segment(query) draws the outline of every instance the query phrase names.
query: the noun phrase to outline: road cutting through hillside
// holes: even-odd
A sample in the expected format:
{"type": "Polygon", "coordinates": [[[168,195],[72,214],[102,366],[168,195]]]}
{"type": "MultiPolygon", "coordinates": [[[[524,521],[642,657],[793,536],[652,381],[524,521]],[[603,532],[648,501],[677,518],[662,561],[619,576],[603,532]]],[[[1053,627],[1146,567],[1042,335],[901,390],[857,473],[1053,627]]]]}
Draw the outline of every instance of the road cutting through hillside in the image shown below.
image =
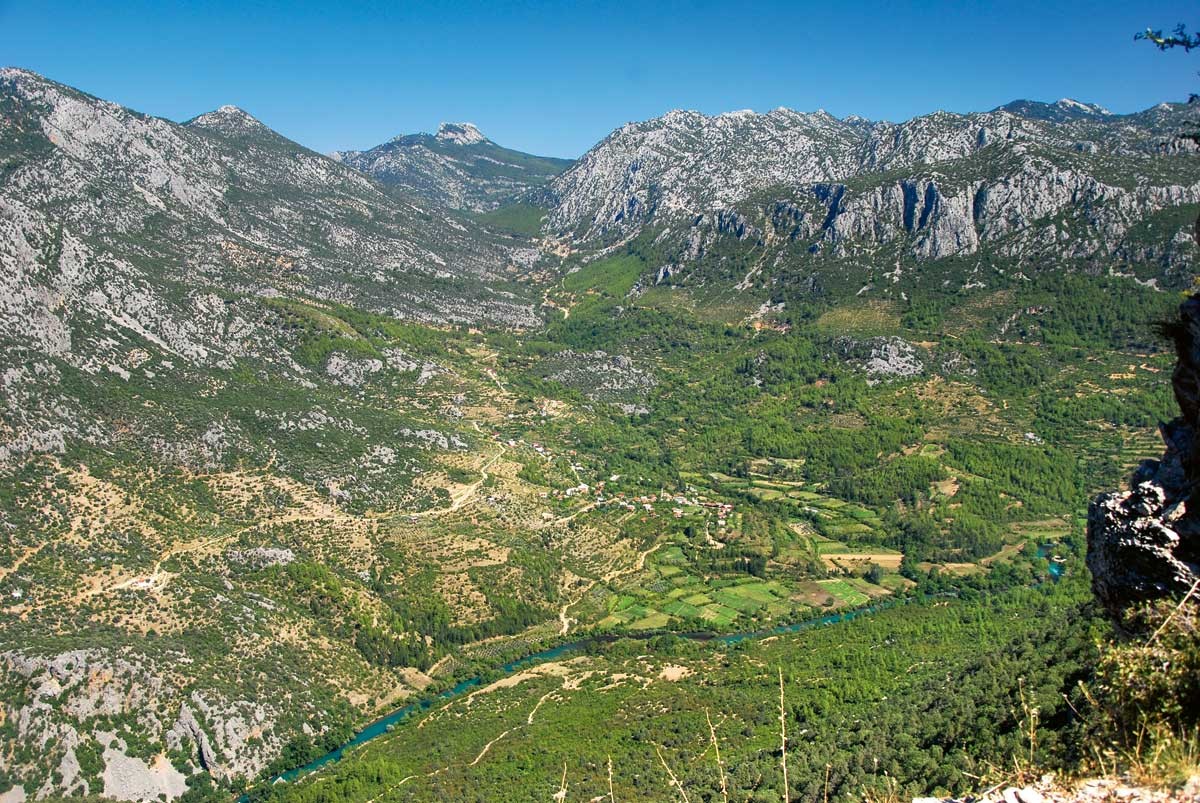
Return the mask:
{"type": "Polygon", "coordinates": [[[664,542],[660,542],[639,553],[633,566],[622,569],[611,568],[602,578],[594,578],[587,583],[575,599],[564,603],[557,614],[560,624],[559,636],[564,636],[568,634],[571,623],[578,621],[568,616],[569,608],[581,602],[588,593],[600,582],[611,585],[617,578],[627,574],[638,572],[644,569],[646,561],[650,555],[664,545],[664,542]]]}
{"type": "Polygon", "coordinates": [[[479,488],[490,478],[488,471],[506,453],[507,447],[500,442],[498,452],[483,464],[480,468],[480,478],[464,487],[457,497],[452,496],[451,505],[441,508],[437,508],[405,514],[409,518],[413,519],[436,515],[450,514],[459,510],[472,500],[477,493],[479,488]]]}

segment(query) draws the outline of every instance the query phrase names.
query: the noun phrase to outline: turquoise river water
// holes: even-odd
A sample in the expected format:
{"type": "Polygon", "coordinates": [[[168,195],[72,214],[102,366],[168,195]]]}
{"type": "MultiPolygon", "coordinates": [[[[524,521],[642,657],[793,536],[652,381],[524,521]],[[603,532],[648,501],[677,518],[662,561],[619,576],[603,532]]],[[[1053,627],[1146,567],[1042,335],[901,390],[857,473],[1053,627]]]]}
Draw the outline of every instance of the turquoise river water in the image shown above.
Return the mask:
{"type": "MultiPolygon", "coordinates": [[[[457,697],[482,684],[483,678],[476,677],[464,680],[435,696],[399,708],[363,728],[350,741],[304,765],[287,771],[271,779],[271,783],[291,782],[340,759],[349,751],[387,733],[407,719],[412,714],[457,697]]],[[[734,644],[744,641],[797,632],[816,627],[848,621],[909,602],[915,598],[909,597],[889,600],[870,606],[760,630],[726,634],[704,632],[674,633],[678,637],[703,642],[734,644]]],[[[647,639],[668,633],[604,635],[590,636],[530,654],[518,660],[503,665],[498,669],[505,674],[510,674],[531,665],[556,659],[566,654],[584,650],[591,645],[627,638],[647,639]]],[[[1061,562],[1051,561],[1048,568],[1053,581],[1061,578],[1065,567],[1061,562]]],[[[1055,549],[1054,545],[1043,545],[1038,548],[1038,557],[1049,557],[1055,549]]]]}
{"type": "MultiPolygon", "coordinates": [[[[455,698],[482,684],[482,678],[476,677],[464,680],[433,697],[403,706],[370,724],[357,733],[350,741],[302,766],[287,771],[271,779],[271,783],[291,782],[340,759],[349,751],[387,733],[414,713],[428,709],[439,703],[455,698]]],[[[848,621],[908,602],[912,598],[901,598],[870,606],[761,630],[727,634],[701,632],[675,633],[677,637],[704,642],[734,644],[744,641],[797,632],[815,627],[848,621]]],[[[615,636],[591,636],[530,654],[518,660],[503,665],[499,668],[502,673],[509,674],[532,665],[556,659],[566,654],[583,650],[591,645],[623,638],[647,639],[667,633],[615,636]]]]}

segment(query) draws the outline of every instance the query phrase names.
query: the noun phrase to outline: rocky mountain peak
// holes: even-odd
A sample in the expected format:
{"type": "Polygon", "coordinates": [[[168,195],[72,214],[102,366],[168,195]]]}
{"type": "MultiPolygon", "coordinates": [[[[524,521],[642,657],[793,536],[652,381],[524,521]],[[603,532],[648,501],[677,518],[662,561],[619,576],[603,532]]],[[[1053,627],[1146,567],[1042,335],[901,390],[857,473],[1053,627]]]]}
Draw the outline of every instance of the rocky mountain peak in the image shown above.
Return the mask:
{"type": "Polygon", "coordinates": [[[39,75],[31,71],[16,67],[2,67],[0,70],[0,81],[8,82],[25,81],[41,81],[45,80],[39,75]]]}
{"type": "Polygon", "coordinates": [[[225,133],[239,132],[270,131],[266,125],[238,106],[226,104],[212,111],[200,115],[184,123],[188,127],[219,131],[225,133]]]}
{"type": "MultiPolygon", "coordinates": [[[[60,95],[77,95],[84,98],[84,94],[30,70],[17,67],[1,67],[0,72],[0,91],[6,94],[22,96],[26,99],[37,99],[42,102],[52,102],[60,95]]],[[[87,96],[91,102],[102,103],[116,107],[116,105],[87,96]]]]}
{"type": "Polygon", "coordinates": [[[1065,110],[1072,110],[1083,114],[1109,116],[1112,114],[1109,110],[1097,104],[1091,104],[1085,103],[1069,98],[1062,98],[1053,105],[1065,110]]]}
{"type": "Polygon", "coordinates": [[[438,141],[462,145],[468,145],[485,143],[489,141],[476,126],[471,123],[465,122],[461,123],[443,122],[439,127],[435,137],[438,141]]]}
{"type": "Polygon", "coordinates": [[[1102,122],[1109,118],[1116,117],[1109,110],[1097,104],[1083,102],[1070,98],[1062,98],[1052,103],[1023,99],[1013,101],[997,108],[995,112],[1005,112],[1029,119],[1059,123],[1082,121],[1102,122]]]}
{"type": "Polygon", "coordinates": [[[446,206],[480,212],[490,210],[531,190],[538,190],[569,166],[570,160],[536,156],[505,148],[488,139],[473,123],[441,123],[436,134],[423,133],[399,135],[375,147],[362,151],[336,151],[329,154],[331,158],[409,194],[446,206]]]}

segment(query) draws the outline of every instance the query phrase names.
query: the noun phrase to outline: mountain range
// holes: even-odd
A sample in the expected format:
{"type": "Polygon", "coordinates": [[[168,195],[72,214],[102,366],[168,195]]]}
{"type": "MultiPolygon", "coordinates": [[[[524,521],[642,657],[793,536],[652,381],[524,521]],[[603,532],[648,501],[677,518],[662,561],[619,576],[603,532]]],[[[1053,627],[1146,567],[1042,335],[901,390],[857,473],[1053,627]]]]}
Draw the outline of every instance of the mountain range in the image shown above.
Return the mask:
{"type": "Polygon", "coordinates": [[[769,292],[779,282],[828,283],[827,261],[867,261],[887,269],[857,270],[853,289],[898,282],[910,263],[969,256],[1012,263],[1017,271],[1056,266],[1105,266],[1169,285],[1185,281],[1195,248],[1181,222],[1173,238],[1159,238],[1157,228],[1176,226],[1174,209],[1200,201],[1194,160],[1175,158],[1193,149],[1188,140],[1173,137],[1190,123],[1186,105],[1160,104],[1137,114],[1115,115],[1096,105],[1065,99],[1053,103],[1019,100],[982,114],[935,113],[898,124],[779,109],[762,115],[746,111],[710,116],[684,110],[619,128],[575,162],[543,159],[499,148],[470,125],[445,124],[436,135],[404,135],[369,151],[337,153],[333,156],[394,187],[457,208],[490,211],[503,205],[532,207],[529,229],[584,254],[635,241],[653,263],[655,282],[721,284],[769,292]],[[464,186],[487,196],[467,197],[464,186]]]}
{"type": "Polygon", "coordinates": [[[896,124],[779,109],[763,115],[740,111],[713,117],[682,111],[618,129],[552,182],[546,230],[583,250],[636,240],[653,246],[658,280],[711,282],[713,272],[742,289],[771,287],[803,276],[817,285],[828,283],[828,263],[838,262],[855,275],[853,290],[896,282],[916,264],[950,258],[975,258],[975,272],[962,282],[979,281],[989,260],[1009,262],[1016,271],[1102,263],[1148,280],[1178,284],[1195,256],[1184,217],[1174,222],[1175,210],[1200,201],[1194,158],[1180,158],[1180,145],[1169,136],[1187,121],[1187,107],[1162,105],[1134,115],[1115,116],[1069,100],[1050,105],[1020,101],[988,113],[963,115],[941,112],[896,124]],[[1145,237],[1145,228],[1172,227],[1172,237],[1145,237]]]}
{"type": "MultiPolygon", "coordinates": [[[[1155,423],[1169,414],[1168,355],[1152,329],[1194,279],[1200,171],[1187,105],[1161,104],[1127,116],[1075,101],[1016,101],[985,113],[937,112],[899,123],[781,110],[710,115],[681,110],[619,127],[575,161],[536,156],[498,146],[468,122],[325,156],[292,142],[232,105],[177,123],[121,107],[23,69],[0,69],[0,642],[0,800],[96,794],[129,800],[269,793],[270,780],[319,756],[404,700],[425,699],[581,633],[642,637],[667,631],[761,632],[889,596],[906,600],[963,592],[972,628],[992,614],[973,594],[1003,587],[1004,637],[1021,637],[1023,593],[1053,595],[1055,611],[1075,603],[1049,584],[1044,542],[1077,567],[1078,520],[1087,496],[1157,449],[1155,423]]],[[[660,690],[687,676],[668,639],[596,662],[596,677],[569,670],[526,707],[517,682],[495,687],[527,726],[589,678],[596,689],[660,690]],[[636,664],[642,648],[657,651],[653,670],[636,664]]],[[[944,682],[929,654],[906,646],[887,694],[906,695],[904,665],[919,666],[920,689],[944,682]]],[[[747,740],[741,782],[763,777],[755,716],[733,711],[747,740]]],[[[453,758],[468,790],[471,768],[489,763],[489,741],[453,758]]],[[[442,768],[420,765],[413,799],[438,797],[442,768]]],[[[497,773],[486,788],[515,800],[529,790],[497,773]]],[[[401,781],[381,770],[352,796],[401,781]]],[[[804,635],[792,632],[770,648],[772,660],[804,635]]],[[[477,731],[436,725],[450,739],[477,731]]],[[[940,608],[919,615],[942,628],[940,608]]],[[[954,665],[975,673],[965,649],[954,665]]]]}

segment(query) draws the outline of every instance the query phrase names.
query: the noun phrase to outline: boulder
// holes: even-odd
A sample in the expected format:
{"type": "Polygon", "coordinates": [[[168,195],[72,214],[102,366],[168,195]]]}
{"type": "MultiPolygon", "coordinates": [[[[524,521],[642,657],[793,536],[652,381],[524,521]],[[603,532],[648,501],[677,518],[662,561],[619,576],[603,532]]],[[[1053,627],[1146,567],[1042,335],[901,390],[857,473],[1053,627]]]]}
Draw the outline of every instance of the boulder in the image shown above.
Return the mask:
{"type": "Polygon", "coordinates": [[[1093,592],[1113,617],[1118,618],[1132,604],[1157,598],[1186,595],[1200,584],[1200,495],[1196,493],[1200,480],[1200,454],[1195,447],[1200,418],[1200,294],[1182,303],[1178,320],[1165,328],[1175,343],[1178,360],[1173,376],[1173,387],[1182,415],[1159,428],[1166,446],[1162,459],[1145,462],[1134,474],[1131,490],[1102,494],[1090,506],[1088,520],[1088,543],[1087,564],[1093,576],[1093,592]]]}

